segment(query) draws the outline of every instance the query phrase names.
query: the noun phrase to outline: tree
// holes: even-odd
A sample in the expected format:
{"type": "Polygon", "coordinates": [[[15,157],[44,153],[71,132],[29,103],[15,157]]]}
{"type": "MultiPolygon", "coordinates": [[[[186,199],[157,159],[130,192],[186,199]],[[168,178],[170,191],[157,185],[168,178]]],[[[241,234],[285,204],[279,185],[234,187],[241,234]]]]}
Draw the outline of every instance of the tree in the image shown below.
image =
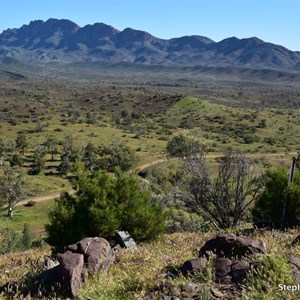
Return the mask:
{"type": "Polygon", "coordinates": [[[262,119],[259,123],[257,127],[260,128],[266,128],[267,126],[266,119],[262,119]]]}
{"type": "Polygon", "coordinates": [[[30,249],[30,248],[32,244],[32,239],[30,229],[28,224],[26,223],[25,223],[23,228],[22,235],[22,239],[23,249],[26,250],[30,249]]]}
{"type": "Polygon", "coordinates": [[[15,153],[10,157],[9,162],[11,167],[13,167],[17,166],[22,167],[24,163],[24,159],[23,158],[20,154],[16,153],[15,153]]]}
{"type": "Polygon", "coordinates": [[[166,150],[169,157],[177,157],[182,159],[195,155],[202,154],[206,148],[206,145],[199,138],[192,135],[187,131],[183,131],[174,135],[173,136],[169,142],[168,142],[166,150]]]}
{"type": "Polygon", "coordinates": [[[46,161],[45,158],[46,153],[44,148],[40,147],[37,147],[33,155],[32,173],[34,174],[38,174],[42,171],[44,170],[46,161]]]}
{"type": "Polygon", "coordinates": [[[5,143],[3,139],[0,139],[0,165],[3,165],[3,158],[6,151],[6,148],[5,143]]]}
{"type": "Polygon", "coordinates": [[[247,211],[251,203],[255,200],[262,185],[261,177],[255,174],[255,170],[251,165],[249,161],[244,157],[242,153],[231,151],[227,151],[224,156],[219,159],[219,165],[217,174],[210,172],[204,155],[193,156],[185,159],[184,164],[186,172],[185,180],[182,183],[181,188],[178,192],[178,197],[183,200],[187,207],[191,208],[199,213],[206,219],[213,223],[215,227],[224,229],[236,226],[242,219],[247,211]]]}
{"type": "Polygon", "coordinates": [[[28,146],[28,142],[25,134],[21,133],[23,134],[19,134],[16,139],[16,147],[20,152],[23,156],[25,154],[25,150],[28,146]]]}
{"type": "Polygon", "coordinates": [[[74,143],[73,138],[69,136],[66,136],[62,144],[63,148],[61,156],[61,163],[58,167],[58,171],[62,173],[62,174],[66,174],[71,171],[74,171],[74,167],[76,162],[80,160],[80,156],[81,154],[75,146],[74,143]]]}
{"type": "Polygon", "coordinates": [[[103,171],[98,171],[89,176],[86,171],[80,171],[76,185],[76,195],[71,195],[65,192],[56,202],[56,206],[49,214],[50,223],[46,225],[46,230],[48,234],[48,243],[53,246],[56,250],[62,250],[65,245],[75,242],[86,236],[101,236],[112,241],[116,230],[128,230],[136,241],[146,241],[155,238],[164,231],[164,213],[161,206],[150,204],[150,193],[147,191],[142,191],[139,178],[133,175],[124,173],[117,169],[115,178],[103,171]]]}
{"type": "Polygon", "coordinates": [[[119,167],[123,171],[128,171],[133,168],[136,163],[137,159],[135,152],[124,143],[123,142],[115,141],[111,145],[107,146],[100,146],[98,150],[100,157],[98,161],[98,165],[97,169],[104,169],[108,171],[113,171],[115,167],[119,167]]]}
{"type": "Polygon", "coordinates": [[[46,152],[51,154],[51,160],[54,161],[54,155],[57,154],[58,154],[58,147],[57,149],[58,144],[58,140],[53,136],[48,136],[44,144],[47,150],[48,151],[46,152]]]}
{"type": "Polygon", "coordinates": [[[2,201],[2,205],[3,205],[7,204],[8,212],[8,217],[12,218],[13,216],[13,211],[16,204],[20,201],[22,196],[24,195],[23,190],[25,182],[24,179],[23,174],[21,169],[17,167],[9,167],[4,169],[4,170],[3,176],[0,177],[0,197],[2,201]]]}
{"type": "Polygon", "coordinates": [[[93,143],[89,142],[88,143],[84,148],[83,151],[83,156],[82,158],[86,168],[91,171],[92,171],[96,168],[98,160],[97,159],[97,150],[93,143]]]}
{"type": "Polygon", "coordinates": [[[257,221],[271,222],[275,228],[299,226],[300,224],[300,174],[298,170],[295,173],[294,181],[288,185],[288,177],[287,170],[283,167],[278,167],[267,170],[264,178],[265,184],[265,188],[256,201],[252,212],[254,220],[257,221]]]}

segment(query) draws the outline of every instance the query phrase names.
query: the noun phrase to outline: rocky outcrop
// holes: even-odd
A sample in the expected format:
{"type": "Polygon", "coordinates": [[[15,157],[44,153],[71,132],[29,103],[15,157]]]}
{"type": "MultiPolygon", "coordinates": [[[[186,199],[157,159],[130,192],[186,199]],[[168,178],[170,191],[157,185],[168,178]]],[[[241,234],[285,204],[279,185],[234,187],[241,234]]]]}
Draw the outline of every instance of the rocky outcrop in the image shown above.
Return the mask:
{"type": "Polygon", "coordinates": [[[85,272],[84,267],[84,259],[83,255],[77,253],[73,253],[68,251],[63,254],[60,254],[59,257],[60,264],[56,270],[56,277],[61,285],[62,289],[67,290],[72,296],[76,296],[78,293],[82,284],[85,272]]]}
{"type": "Polygon", "coordinates": [[[210,253],[216,254],[219,257],[225,257],[229,258],[234,257],[244,257],[256,253],[266,253],[266,245],[263,241],[251,238],[243,237],[238,237],[233,234],[219,234],[214,238],[206,242],[199,252],[199,257],[209,257],[210,253]]]}
{"type": "Polygon", "coordinates": [[[65,252],[57,255],[58,262],[53,262],[50,258],[46,258],[46,271],[39,275],[34,286],[30,291],[30,295],[33,296],[42,293],[46,298],[57,286],[60,293],[73,297],[77,296],[82,285],[82,283],[86,281],[90,273],[95,274],[101,271],[106,271],[114,260],[114,253],[108,241],[99,237],[88,237],[90,238],[85,238],[74,244],[67,246],[65,252]]]}
{"type": "Polygon", "coordinates": [[[233,234],[219,234],[206,242],[199,252],[199,258],[186,261],[180,268],[181,272],[184,276],[194,276],[204,271],[208,266],[208,259],[212,253],[215,257],[212,266],[216,282],[223,284],[239,284],[245,282],[250,266],[249,262],[247,261],[247,257],[256,253],[266,253],[266,246],[264,241],[252,238],[242,237],[238,237],[233,234]]]}
{"type": "Polygon", "coordinates": [[[88,269],[88,271],[94,274],[99,272],[101,270],[107,270],[114,259],[114,254],[109,243],[106,239],[98,237],[92,238],[85,238],[78,242],[74,244],[67,246],[66,250],[71,252],[81,254],[84,258],[84,267],[88,269]]]}

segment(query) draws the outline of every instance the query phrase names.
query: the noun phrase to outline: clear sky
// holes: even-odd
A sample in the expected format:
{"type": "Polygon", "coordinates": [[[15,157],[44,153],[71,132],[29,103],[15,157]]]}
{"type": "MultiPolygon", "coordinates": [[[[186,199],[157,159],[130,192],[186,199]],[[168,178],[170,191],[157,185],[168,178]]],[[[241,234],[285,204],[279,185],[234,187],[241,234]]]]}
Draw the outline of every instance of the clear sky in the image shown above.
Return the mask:
{"type": "Polygon", "coordinates": [[[81,26],[98,22],[102,22],[121,30],[129,27],[147,31],[155,36],[162,38],[168,38],[186,35],[199,35],[206,36],[216,41],[229,37],[235,36],[239,38],[251,37],[255,36],[265,41],[282,45],[294,51],[300,51],[300,0],[130,0],[47,0],[0,0],[0,33],[7,28],[17,28],[34,20],[40,19],[45,21],[49,18],[58,18],[69,19],[81,26]]]}

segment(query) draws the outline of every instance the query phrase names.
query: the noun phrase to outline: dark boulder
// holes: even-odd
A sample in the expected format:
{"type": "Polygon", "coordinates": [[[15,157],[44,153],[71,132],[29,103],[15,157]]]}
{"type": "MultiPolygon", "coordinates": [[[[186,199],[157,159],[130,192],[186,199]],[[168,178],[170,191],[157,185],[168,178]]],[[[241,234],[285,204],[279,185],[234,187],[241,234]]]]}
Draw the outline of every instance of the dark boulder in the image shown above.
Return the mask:
{"type": "Polygon", "coordinates": [[[70,245],[66,247],[66,250],[75,253],[82,254],[84,257],[84,264],[88,270],[95,274],[101,270],[107,270],[112,262],[114,261],[114,254],[109,243],[106,239],[98,237],[92,238],[85,238],[75,244],[70,245]]]}
{"type": "Polygon", "coordinates": [[[114,253],[112,250],[108,241],[99,237],[94,237],[92,238],[85,238],[74,244],[67,246],[65,252],[61,254],[57,254],[58,264],[48,257],[45,261],[45,271],[35,278],[35,282],[34,287],[31,288],[30,293],[31,296],[41,295],[49,298],[53,292],[63,296],[68,295],[72,297],[76,297],[83,282],[87,280],[89,272],[94,274],[108,269],[110,265],[114,260],[114,253]]]}
{"type": "Polygon", "coordinates": [[[233,234],[219,234],[214,238],[206,242],[199,252],[199,256],[202,257],[204,256],[209,257],[209,254],[212,253],[216,254],[218,257],[225,257],[229,258],[236,257],[244,257],[251,254],[258,253],[266,253],[266,246],[263,241],[251,238],[243,237],[238,237],[233,234]]]}
{"type": "Polygon", "coordinates": [[[77,296],[83,281],[83,277],[84,259],[83,255],[77,253],[73,253],[70,251],[58,255],[58,257],[60,264],[57,268],[56,272],[58,281],[61,283],[63,289],[69,292],[73,297],[77,296]]]}
{"type": "Polygon", "coordinates": [[[235,283],[243,283],[245,279],[246,281],[247,275],[247,273],[250,267],[249,263],[245,260],[241,259],[240,260],[236,260],[232,261],[231,268],[231,273],[232,281],[235,283]]]}
{"type": "Polygon", "coordinates": [[[230,283],[232,278],[231,277],[231,266],[232,262],[230,259],[221,257],[217,257],[215,260],[213,265],[215,273],[216,281],[216,282],[221,283],[230,283]]]}
{"type": "Polygon", "coordinates": [[[202,272],[202,271],[206,269],[207,265],[207,260],[204,258],[197,258],[186,261],[180,268],[181,273],[185,276],[189,276],[190,275],[192,276],[202,272]]]}
{"type": "Polygon", "coordinates": [[[300,283],[300,258],[296,256],[292,255],[290,255],[288,259],[291,265],[292,272],[292,276],[295,281],[299,283],[300,283]]]}

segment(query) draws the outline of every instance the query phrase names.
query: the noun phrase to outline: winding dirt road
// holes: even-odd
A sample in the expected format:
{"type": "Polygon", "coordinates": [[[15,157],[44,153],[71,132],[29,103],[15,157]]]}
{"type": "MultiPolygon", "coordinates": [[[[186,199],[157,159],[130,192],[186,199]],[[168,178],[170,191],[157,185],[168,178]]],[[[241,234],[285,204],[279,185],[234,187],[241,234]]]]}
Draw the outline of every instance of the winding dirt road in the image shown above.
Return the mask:
{"type": "MultiPolygon", "coordinates": [[[[60,194],[60,192],[56,192],[47,195],[34,197],[25,199],[17,203],[17,205],[22,205],[26,204],[30,201],[40,202],[54,199],[59,198],[60,194]]],[[[140,172],[150,167],[152,167],[164,162],[172,160],[176,160],[176,158],[171,158],[173,159],[159,159],[142,165],[137,168],[140,172]]],[[[283,157],[287,155],[284,153],[268,153],[264,154],[261,153],[257,154],[250,154],[246,156],[249,157],[283,157]]],[[[211,158],[216,158],[221,155],[207,155],[206,158],[213,159],[211,158]]],[[[291,153],[288,153],[288,155],[297,155],[296,151],[291,153]]],[[[72,188],[72,190],[67,191],[72,194],[76,192],[72,188]]]]}
{"type": "MultiPolygon", "coordinates": [[[[56,192],[47,195],[34,197],[25,199],[21,201],[16,204],[17,206],[20,205],[24,205],[28,203],[29,201],[40,202],[46,201],[58,198],[60,197],[60,192],[56,192]]],[[[68,193],[73,194],[76,192],[72,189],[73,190],[69,190],[68,193]]]]}

